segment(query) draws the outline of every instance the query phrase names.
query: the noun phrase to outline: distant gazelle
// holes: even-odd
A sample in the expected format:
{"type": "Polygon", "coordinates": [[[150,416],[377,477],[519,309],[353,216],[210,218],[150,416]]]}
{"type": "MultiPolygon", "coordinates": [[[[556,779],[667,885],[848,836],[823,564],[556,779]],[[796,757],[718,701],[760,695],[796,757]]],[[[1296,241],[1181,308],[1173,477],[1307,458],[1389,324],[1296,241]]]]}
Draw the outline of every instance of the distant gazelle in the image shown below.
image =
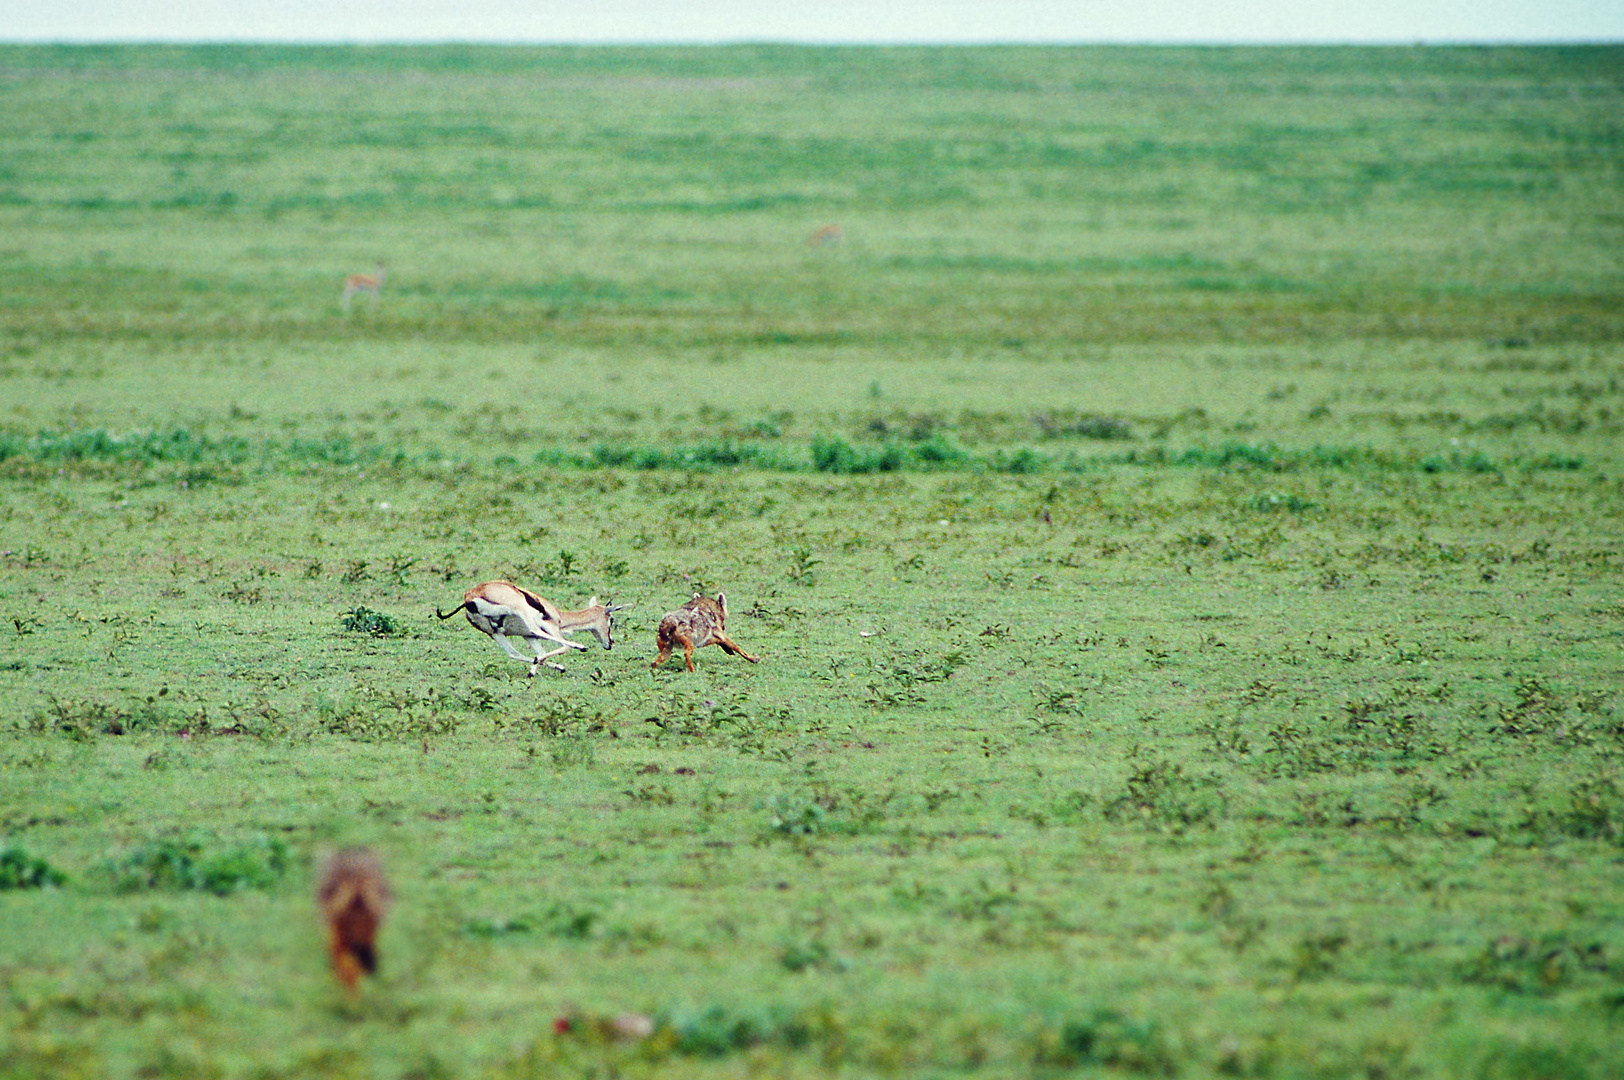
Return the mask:
{"type": "Polygon", "coordinates": [[[844,234],[841,225],[830,223],[817,228],[808,238],[807,243],[811,246],[838,246],[843,242],[844,234]]]}
{"type": "Polygon", "coordinates": [[[464,612],[470,624],[493,639],[511,657],[529,664],[529,676],[533,677],[542,663],[561,671],[566,669],[549,659],[570,649],[586,649],[584,645],[568,640],[563,636],[582,630],[591,631],[605,649],[612,648],[613,615],[631,605],[600,604],[595,595],[584,609],[566,610],[530,591],[506,581],[490,581],[468,589],[461,606],[448,612],[435,611],[440,620],[450,618],[459,610],[464,612]],[[534,658],[525,656],[508,640],[510,636],[524,640],[535,653],[534,658]],[[547,652],[542,642],[555,642],[559,647],[547,652]]]}
{"type": "Polygon", "coordinates": [[[358,293],[365,293],[369,295],[371,304],[375,306],[379,299],[382,285],[385,279],[385,266],[380,261],[374,274],[351,274],[346,277],[342,294],[342,305],[345,311],[350,310],[353,298],[358,293]]]}

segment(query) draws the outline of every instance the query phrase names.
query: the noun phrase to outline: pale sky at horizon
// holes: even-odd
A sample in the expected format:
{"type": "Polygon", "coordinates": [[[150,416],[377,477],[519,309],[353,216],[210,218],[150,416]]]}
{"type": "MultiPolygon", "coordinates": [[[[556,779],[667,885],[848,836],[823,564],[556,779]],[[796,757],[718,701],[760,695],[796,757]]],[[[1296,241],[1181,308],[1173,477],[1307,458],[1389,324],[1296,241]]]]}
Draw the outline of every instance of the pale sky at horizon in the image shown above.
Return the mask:
{"type": "Polygon", "coordinates": [[[1147,43],[1369,43],[1624,42],[1624,0],[1377,0],[1323,7],[1294,0],[832,0],[604,0],[593,3],[510,0],[184,0],[57,0],[53,3],[0,0],[0,42],[237,41],[291,42],[704,43],[763,41],[802,43],[1142,42],[1147,43]]]}

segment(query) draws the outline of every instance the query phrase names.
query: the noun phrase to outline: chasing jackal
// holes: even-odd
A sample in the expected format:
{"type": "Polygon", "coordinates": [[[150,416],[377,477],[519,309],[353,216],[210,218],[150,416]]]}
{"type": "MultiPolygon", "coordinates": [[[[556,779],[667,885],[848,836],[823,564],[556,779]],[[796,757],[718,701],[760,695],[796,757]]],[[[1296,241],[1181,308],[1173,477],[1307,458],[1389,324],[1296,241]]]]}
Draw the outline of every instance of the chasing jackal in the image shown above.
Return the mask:
{"type": "Polygon", "coordinates": [[[679,643],[684,649],[687,671],[694,671],[693,656],[695,649],[717,644],[727,653],[741,657],[753,663],[761,658],[747,652],[725,633],[726,603],[725,594],[719,592],[714,600],[697,593],[685,606],[664,615],[657,629],[658,654],[650,668],[657,668],[668,658],[679,643]]]}

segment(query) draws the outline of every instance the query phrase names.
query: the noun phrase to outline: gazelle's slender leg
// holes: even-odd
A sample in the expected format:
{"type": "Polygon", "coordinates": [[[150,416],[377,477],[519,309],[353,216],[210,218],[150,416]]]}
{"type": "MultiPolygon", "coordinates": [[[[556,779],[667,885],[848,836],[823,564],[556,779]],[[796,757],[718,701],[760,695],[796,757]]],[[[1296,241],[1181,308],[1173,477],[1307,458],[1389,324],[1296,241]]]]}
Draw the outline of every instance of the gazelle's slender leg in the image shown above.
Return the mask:
{"type": "Polygon", "coordinates": [[[540,650],[541,646],[534,643],[543,640],[557,643],[561,647],[548,655],[553,655],[559,652],[563,652],[568,649],[585,650],[585,645],[548,632],[544,629],[538,629],[537,631],[527,636],[532,641],[532,648],[540,650]]]}
{"type": "MultiPolygon", "coordinates": [[[[560,671],[566,671],[562,664],[551,662],[549,658],[568,651],[568,647],[562,647],[546,652],[542,652],[541,639],[531,639],[531,644],[537,653],[532,665],[533,670],[541,663],[546,662],[548,666],[560,671]]],[[[570,641],[566,646],[582,647],[570,641]]]]}
{"type": "Polygon", "coordinates": [[[520,652],[508,639],[505,634],[492,634],[491,636],[504,651],[508,655],[512,658],[530,664],[531,658],[520,652]]]}

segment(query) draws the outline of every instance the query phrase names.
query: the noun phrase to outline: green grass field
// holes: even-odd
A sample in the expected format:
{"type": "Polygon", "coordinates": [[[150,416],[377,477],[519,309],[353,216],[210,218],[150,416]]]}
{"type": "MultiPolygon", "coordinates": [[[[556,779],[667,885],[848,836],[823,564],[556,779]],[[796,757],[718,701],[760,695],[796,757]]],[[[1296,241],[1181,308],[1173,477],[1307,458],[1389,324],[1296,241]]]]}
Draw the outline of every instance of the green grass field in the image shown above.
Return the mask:
{"type": "Polygon", "coordinates": [[[0,1076],[21,1077],[1037,1076],[1595,1078],[1624,1075],[1624,122],[1624,49],[0,48],[0,1018],[0,1076]],[[629,604],[611,652],[594,647],[535,679],[444,608],[496,576],[576,607],[593,594],[629,604]],[[382,970],[350,1001],[327,969],[311,878],[323,851],[360,843],[383,855],[397,900],[380,940],[382,970]],[[760,665],[708,650],[650,673],[658,617],[699,591],[728,593],[731,632],[760,665]],[[384,262],[381,297],[341,308],[340,282],[384,262]],[[616,1040],[615,1016],[651,1017],[651,1037],[616,1040]]]}

